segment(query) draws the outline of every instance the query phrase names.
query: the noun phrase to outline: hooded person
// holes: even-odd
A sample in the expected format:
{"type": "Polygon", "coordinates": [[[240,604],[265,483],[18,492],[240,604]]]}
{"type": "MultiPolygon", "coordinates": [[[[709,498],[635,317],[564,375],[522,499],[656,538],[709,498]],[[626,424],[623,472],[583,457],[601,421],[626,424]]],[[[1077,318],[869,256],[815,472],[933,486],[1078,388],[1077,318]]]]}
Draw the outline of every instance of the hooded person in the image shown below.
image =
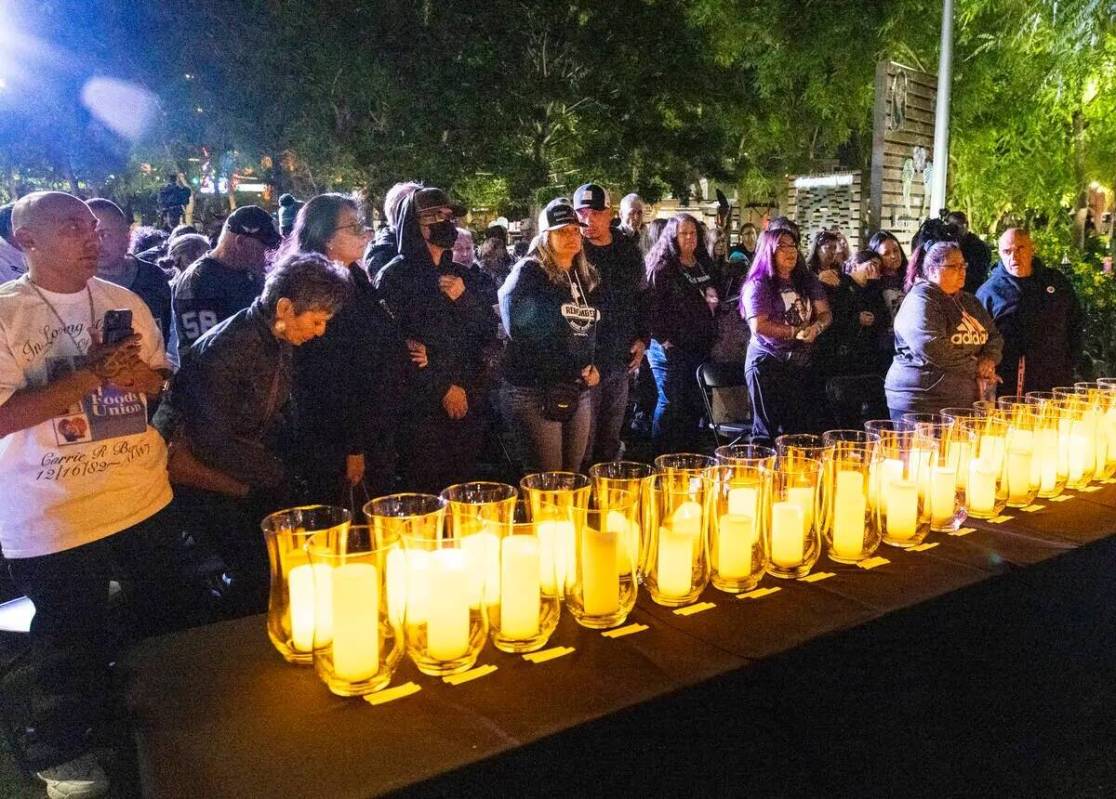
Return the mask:
{"type": "Polygon", "coordinates": [[[446,193],[438,188],[421,188],[401,200],[397,224],[397,255],[376,273],[375,283],[382,306],[395,319],[407,341],[425,346],[427,365],[411,369],[403,400],[406,411],[399,443],[401,469],[408,489],[437,493],[450,484],[472,479],[484,434],[483,402],[487,348],[496,341],[496,321],[469,269],[453,262],[452,249],[457,236],[454,211],[446,193]]]}
{"type": "Polygon", "coordinates": [[[422,187],[420,183],[409,181],[394,184],[385,195],[383,209],[384,224],[378,229],[366,248],[363,260],[365,268],[370,278],[374,279],[381,268],[398,255],[397,227],[402,203],[422,187]]]}

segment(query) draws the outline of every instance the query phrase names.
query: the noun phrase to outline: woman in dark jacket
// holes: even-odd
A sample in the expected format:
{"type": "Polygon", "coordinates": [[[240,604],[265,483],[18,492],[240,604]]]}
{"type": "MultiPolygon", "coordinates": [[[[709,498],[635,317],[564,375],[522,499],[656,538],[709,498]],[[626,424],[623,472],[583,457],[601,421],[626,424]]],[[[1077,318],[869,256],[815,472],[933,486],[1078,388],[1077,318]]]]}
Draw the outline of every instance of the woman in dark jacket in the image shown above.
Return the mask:
{"type": "Polygon", "coordinates": [[[523,468],[532,471],[579,471],[588,443],[591,419],[589,389],[601,379],[594,362],[596,328],[601,313],[588,302],[599,278],[582,253],[582,225],[569,201],[562,198],[551,201],[539,215],[539,231],[525,257],[516,264],[499,292],[500,319],[509,338],[504,357],[504,380],[501,390],[501,412],[516,441],[523,468]]]}
{"type": "Polygon", "coordinates": [[[839,285],[831,298],[833,324],[828,334],[819,341],[819,349],[823,340],[833,342],[825,354],[831,360],[827,370],[830,376],[844,376],[874,374],[883,376],[891,362],[891,351],[889,315],[880,286],[880,257],[874,250],[861,250],[847,263],[839,285]]]}
{"type": "Polygon", "coordinates": [[[228,601],[233,612],[259,612],[266,605],[268,576],[266,551],[258,525],[263,516],[289,502],[289,447],[293,349],[324,334],[328,322],[350,295],[350,282],[345,273],[319,254],[294,254],[282,259],[268,275],[260,299],[209,330],[189,348],[174,379],[168,399],[161,405],[154,422],[173,447],[169,466],[175,482],[176,458],[185,458],[214,473],[213,490],[175,485],[176,498],[216,547],[226,566],[232,590],[228,601]]]}
{"type": "Polygon", "coordinates": [[[652,427],[652,438],[657,453],[688,451],[698,445],[699,423],[704,410],[695,370],[709,356],[717,334],[716,312],[719,301],[711,262],[699,223],[691,215],[682,213],[671,218],[645,259],[649,316],[652,341],[646,355],[655,379],[658,396],[652,427]]]}
{"type": "Polygon", "coordinates": [[[301,470],[307,482],[308,501],[335,505],[344,495],[344,488],[364,482],[373,496],[391,492],[394,463],[394,432],[398,423],[398,400],[407,363],[407,348],[395,323],[377,302],[369,278],[359,262],[369,242],[370,232],[363,224],[360,205],[350,196],[332,193],[314,197],[300,208],[291,233],[279,253],[317,252],[349,272],[354,297],[333,318],[324,335],[296,351],[294,393],[298,410],[297,441],[301,470]]]}

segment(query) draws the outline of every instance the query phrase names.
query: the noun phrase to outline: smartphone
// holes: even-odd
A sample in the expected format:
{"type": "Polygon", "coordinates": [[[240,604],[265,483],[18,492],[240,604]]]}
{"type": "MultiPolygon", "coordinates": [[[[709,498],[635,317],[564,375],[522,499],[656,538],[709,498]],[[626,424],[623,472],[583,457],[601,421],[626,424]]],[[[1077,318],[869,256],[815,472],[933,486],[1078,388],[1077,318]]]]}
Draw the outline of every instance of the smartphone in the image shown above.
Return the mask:
{"type": "Polygon", "coordinates": [[[102,341],[106,344],[115,343],[133,335],[133,315],[130,309],[107,310],[104,317],[102,341]]]}

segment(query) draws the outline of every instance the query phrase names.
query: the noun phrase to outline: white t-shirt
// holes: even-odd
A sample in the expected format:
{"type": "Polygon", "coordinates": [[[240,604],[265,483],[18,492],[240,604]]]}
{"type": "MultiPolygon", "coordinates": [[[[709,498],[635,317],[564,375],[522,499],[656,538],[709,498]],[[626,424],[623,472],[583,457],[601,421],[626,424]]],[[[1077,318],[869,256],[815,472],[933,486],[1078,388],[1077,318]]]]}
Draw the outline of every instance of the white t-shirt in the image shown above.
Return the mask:
{"type": "MultiPolygon", "coordinates": [[[[120,532],[152,516],[173,498],[167,472],[167,451],[160,434],[147,424],[145,395],[106,387],[89,395],[62,415],[0,439],[0,479],[5,489],[0,505],[0,545],[6,558],[34,557],[64,551],[120,532]]],[[[91,341],[89,300],[85,290],[71,295],[42,291],[80,346],[80,350],[25,276],[0,286],[0,406],[21,389],[45,385],[50,378],[75,369],[91,341]]],[[[160,331],[144,301],[129,290],[96,278],[89,282],[97,330],[101,329],[105,312],[111,309],[132,309],[134,331],[142,335],[140,357],[154,369],[169,368],[160,331]]]]}

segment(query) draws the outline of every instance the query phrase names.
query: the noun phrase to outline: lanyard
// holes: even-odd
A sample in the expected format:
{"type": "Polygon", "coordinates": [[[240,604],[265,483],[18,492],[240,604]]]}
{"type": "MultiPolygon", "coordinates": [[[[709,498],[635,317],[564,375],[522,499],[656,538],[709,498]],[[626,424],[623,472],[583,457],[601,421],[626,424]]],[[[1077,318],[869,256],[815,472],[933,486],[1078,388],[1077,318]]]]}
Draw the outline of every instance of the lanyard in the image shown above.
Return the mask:
{"type": "MultiPolygon", "coordinates": [[[[70,328],[53,305],[46,297],[37,285],[28,276],[28,283],[34,290],[38,296],[42,301],[50,310],[69,337],[80,356],[85,354],[82,350],[77,338],[70,329],[70,328]]],[[[95,323],[95,311],[90,288],[87,282],[86,289],[90,318],[90,337],[92,342],[94,333],[95,323]]]]}

